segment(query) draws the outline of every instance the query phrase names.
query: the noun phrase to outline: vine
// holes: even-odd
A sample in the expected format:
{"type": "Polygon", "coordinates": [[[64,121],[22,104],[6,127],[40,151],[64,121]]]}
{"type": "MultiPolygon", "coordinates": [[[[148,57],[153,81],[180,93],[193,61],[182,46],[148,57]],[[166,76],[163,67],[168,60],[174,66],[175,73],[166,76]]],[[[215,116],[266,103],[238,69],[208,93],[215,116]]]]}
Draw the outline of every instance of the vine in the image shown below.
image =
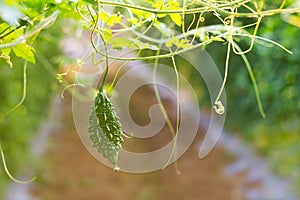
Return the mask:
{"type": "Polygon", "coordinates": [[[9,178],[13,181],[17,183],[24,184],[30,183],[31,182],[35,180],[37,178],[35,177],[31,178],[30,180],[24,181],[19,180],[13,177],[9,171],[7,167],[4,154],[1,144],[0,145],[0,152],[2,160],[3,165],[5,172],[9,178]]]}
{"type": "MultiPolygon", "coordinates": [[[[282,14],[289,14],[300,13],[300,8],[285,8],[286,1],[284,0],[278,8],[268,8],[264,0],[234,0],[228,1],[194,0],[190,1],[184,0],[180,1],[174,0],[144,0],[142,6],[140,1],[129,0],[123,1],[80,0],[76,1],[37,1],[30,5],[26,0],[23,4],[14,0],[12,6],[17,7],[22,15],[15,16],[15,24],[4,22],[0,24],[0,56],[9,66],[13,67],[10,57],[13,51],[16,56],[25,60],[24,69],[23,94],[20,102],[13,107],[8,113],[12,112],[22,104],[26,95],[26,70],[27,62],[35,64],[34,50],[32,44],[41,31],[54,24],[58,16],[71,17],[80,22],[81,27],[90,31],[90,42],[93,49],[92,57],[95,65],[105,61],[105,71],[91,110],[89,120],[89,133],[95,147],[118,169],[117,162],[123,140],[121,126],[113,106],[103,90],[109,67],[109,60],[122,60],[126,63],[135,60],[154,60],[154,80],[158,60],[164,58],[171,58],[173,67],[177,78],[177,95],[179,91],[179,83],[178,72],[174,57],[188,51],[199,48],[204,48],[210,44],[219,42],[227,45],[227,52],[225,62],[223,82],[213,105],[214,110],[219,114],[223,114],[225,110],[220,98],[226,85],[230,63],[231,51],[242,58],[248,71],[254,90],[258,107],[262,117],[265,116],[255,76],[246,55],[252,50],[255,44],[262,44],[262,42],[278,46],[288,53],[293,53],[282,45],[269,39],[258,36],[258,31],[264,17],[282,14]],[[112,50],[121,50],[125,48],[137,51],[136,56],[130,57],[109,55],[112,50]],[[244,50],[238,44],[243,40],[250,43],[248,48],[244,50]],[[206,18],[210,13],[218,23],[206,22],[206,18]],[[142,55],[143,50],[156,51],[155,55],[142,55]],[[163,45],[169,49],[165,54],[160,50],[163,45]],[[102,55],[103,59],[95,61],[94,55],[102,55]],[[153,37],[150,33],[154,31],[159,33],[159,37],[153,37]],[[192,15],[191,23],[186,19],[192,15]],[[35,9],[36,4],[40,4],[38,10],[35,9]],[[31,13],[29,9],[37,11],[31,13]],[[108,7],[112,8],[109,13],[108,7]],[[246,23],[246,19],[251,22],[246,23]]],[[[154,85],[156,97],[173,137],[176,141],[179,124],[179,111],[178,98],[176,107],[177,111],[176,128],[173,128],[163,106],[156,86],[154,85]]],[[[170,161],[171,157],[176,154],[176,142],[166,166],[170,161]]],[[[68,88],[78,83],[67,85],[62,93],[68,88]]],[[[118,73],[125,64],[119,67],[118,73]]],[[[10,5],[9,1],[3,1],[10,5]]]]}

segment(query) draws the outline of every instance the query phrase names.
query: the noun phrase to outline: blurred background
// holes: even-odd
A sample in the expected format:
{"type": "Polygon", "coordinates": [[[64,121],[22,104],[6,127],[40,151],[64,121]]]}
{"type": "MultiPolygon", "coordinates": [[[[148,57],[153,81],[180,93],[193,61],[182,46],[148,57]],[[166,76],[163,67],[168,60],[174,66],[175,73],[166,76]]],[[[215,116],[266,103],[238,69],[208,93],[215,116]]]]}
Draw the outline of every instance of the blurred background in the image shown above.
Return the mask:
{"type": "MultiPolygon", "coordinates": [[[[252,66],[260,91],[266,118],[260,116],[252,84],[245,66],[240,57],[232,54],[226,88],[227,102],[226,132],[216,148],[204,160],[199,160],[197,150],[205,129],[205,124],[201,124],[197,138],[191,147],[179,160],[180,175],[177,175],[172,165],[164,170],[141,175],[135,174],[117,173],[98,162],[86,151],[77,134],[72,117],[71,94],[67,91],[64,99],[59,95],[63,88],[74,81],[74,74],[77,69],[76,61],[65,54],[76,48],[84,48],[81,43],[62,43],[67,38],[76,38],[77,33],[65,28],[70,22],[59,18],[55,24],[40,34],[34,44],[36,52],[36,65],[29,64],[27,71],[27,94],[24,103],[8,116],[3,116],[22,98],[23,84],[23,61],[13,56],[14,67],[10,68],[4,60],[0,58],[0,141],[7,160],[7,165],[12,173],[22,180],[36,174],[38,179],[24,189],[17,184],[11,183],[2,166],[0,176],[0,199],[107,199],[227,199],[260,199],[264,198],[275,199],[298,199],[300,188],[300,43],[299,16],[288,17],[279,15],[264,18],[257,35],[277,41],[293,52],[292,56],[279,48],[256,45],[247,56],[252,66]],[[36,138],[44,138],[44,143],[36,138]]],[[[178,65],[179,71],[187,76],[193,86],[197,86],[200,105],[209,117],[210,101],[205,84],[186,67],[180,67],[185,65],[178,65]]],[[[215,43],[205,48],[223,73],[227,45],[215,43]]],[[[144,92],[136,93],[136,105],[132,113],[133,117],[148,116],[140,110],[151,95],[151,88],[145,88],[144,92]]],[[[213,24],[216,18],[207,16],[204,23],[213,24]]],[[[250,44],[245,41],[241,46],[245,50],[250,44]]]]}

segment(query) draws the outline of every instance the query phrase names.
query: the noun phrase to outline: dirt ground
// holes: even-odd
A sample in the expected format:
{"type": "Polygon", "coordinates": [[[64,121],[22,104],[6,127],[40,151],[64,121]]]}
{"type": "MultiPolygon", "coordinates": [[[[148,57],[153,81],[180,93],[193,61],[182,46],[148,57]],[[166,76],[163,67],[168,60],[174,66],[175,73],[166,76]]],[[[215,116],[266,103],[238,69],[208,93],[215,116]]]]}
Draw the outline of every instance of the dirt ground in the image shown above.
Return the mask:
{"type": "Polygon", "coordinates": [[[215,148],[205,159],[199,160],[195,146],[201,138],[201,131],[193,144],[188,150],[179,160],[179,166],[181,174],[177,175],[172,165],[163,170],[144,174],[131,174],[120,172],[116,172],[102,164],[89,154],[81,142],[75,128],[72,116],[71,101],[70,97],[62,101],[60,121],[62,125],[52,133],[50,140],[51,142],[46,154],[43,156],[44,164],[32,193],[37,199],[46,200],[150,200],[159,199],[166,200],[170,199],[175,200],[197,200],[201,199],[216,200],[233,200],[242,199],[242,195],[238,189],[243,180],[242,174],[231,178],[224,175],[224,167],[234,159],[220,148],[215,148]]]}

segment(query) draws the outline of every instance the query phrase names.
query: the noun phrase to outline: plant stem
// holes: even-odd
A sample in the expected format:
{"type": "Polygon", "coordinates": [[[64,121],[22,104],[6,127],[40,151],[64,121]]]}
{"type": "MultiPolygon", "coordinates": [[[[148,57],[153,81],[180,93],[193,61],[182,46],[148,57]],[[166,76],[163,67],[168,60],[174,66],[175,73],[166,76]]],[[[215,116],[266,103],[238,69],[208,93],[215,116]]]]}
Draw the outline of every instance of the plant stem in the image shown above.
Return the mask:
{"type": "Polygon", "coordinates": [[[27,61],[25,61],[23,68],[23,91],[21,100],[12,108],[4,115],[6,117],[11,113],[17,109],[24,101],[26,97],[27,81],[27,61]]]}
{"type": "Polygon", "coordinates": [[[9,171],[7,167],[4,154],[1,144],[0,145],[0,152],[2,159],[2,161],[5,172],[11,180],[17,183],[24,184],[30,183],[31,182],[35,180],[37,178],[35,177],[34,177],[29,180],[25,181],[21,181],[13,177],[9,171]]]}
{"type": "Polygon", "coordinates": [[[1,44],[0,45],[0,49],[9,48],[10,48],[24,42],[26,42],[27,39],[33,36],[37,33],[41,31],[43,29],[47,27],[56,20],[56,18],[60,12],[61,11],[54,11],[50,16],[43,20],[38,24],[37,24],[35,29],[33,31],[22,36],[21,36],[14,41],[9,43],[1,44]]]}
{"type": "MultiPolygon", "coordinates": [[[[184,12],[186,14],[190,14],[204,12],[217,11],[221,14],[223,14],[229,16],[252,18],[254,18],[268,16],[284,13],[298,13],[300,12],[300,8],[275,9],[260,12],[250,13],[239,13],[231,12],[223,9],[233,8],[232,7],[247,3],[251,0],[236,0],[238,1],[233,1],[229,3],[218,5],[214,5],[203,2],[196,2],[202,5],[203,7],[184,10],[159,10],[140,6],[136,6],[131,4],[127,4],[115,2],[107,1],[98,1],[98,3],[105,5],[126,8],[135,9],[141,11],[149,12],[155,14],[179,14],[184,12]]],[[[92,3],[88,0],[83,0],[90,3],[92,3]]]]}
{"type": "MultiPolygon", "coordinates": [[[[263,108],[259,91],[256,81],[255,77],[250,64],[247,58],[244,54],[240,54],[245,64],[248,71],[248,73],[252,82],[255,94],[256,97],[259,110],[260,113],[263,118],[267,117],[266,116],[266,115],[263,108]]],[[[240,52],[242,52],[241,48],[234,42],[232,42],[233,46],[240,52]]]]}

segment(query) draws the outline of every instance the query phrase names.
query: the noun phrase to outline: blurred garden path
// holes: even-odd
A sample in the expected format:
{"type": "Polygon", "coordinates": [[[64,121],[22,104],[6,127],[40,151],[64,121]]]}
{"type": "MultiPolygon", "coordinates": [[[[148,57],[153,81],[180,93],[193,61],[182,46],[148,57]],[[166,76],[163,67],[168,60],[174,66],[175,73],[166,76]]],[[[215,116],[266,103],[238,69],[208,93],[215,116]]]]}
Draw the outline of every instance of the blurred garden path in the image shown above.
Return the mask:
{"type": "Polygon", "coordinates": [[[225,176],[224,171],[225,167],[235,159],[221,148],[216,148],[205,158],[201,160],[198,158],[197,145],[199,142],[199,136],[189,149],[179,160],[179,166],[181,174],[177,175],[172,165],[163,170],[145,174],[129,174],[121,172],[116,172],[100,163],[95,158],[90,155],[81,142],[74,126],[72,115],[71,102],[71,98],[68,97],[61,102],[60,109],[61,116],[57,116],[61,124],[51,135],[51,144],[47,152],[43,157],[46,163],[45,168],[41,173],[32,193],[39,199],[48,200],[59,199],[86,200],[92,200],[97,199],[102,200],[120,200],[128,199],[132,200],[173,199],[183,200],[202,199],[242,199],[239,189],[243,181],[244,173],[232,176],[225,176]]]}
{"type": "MultiPolygon", "coordinates": [[[[198,119],[190,119],[200,121],[201,126],[193,143],[178,161],[181,174],[178,176],[172,164],[164,170],[143,174],[132,174],[120,172],[115,172],[98,161],[86,150],[77,133],[74,123],[72,109],[72,98],[69,94],[65,99],[58,98],[59,103],[55,107],[53,115],[59,126],[52,128],[50,135],[50,146],[42,157],[44,163],[33,188],[30,193],[38,199],[45,200],[148,200],[158,199],[165,200],[171,199],[176,200],[232,200],[249,199],[253,200],[260,199],[276,199],[284,197],[288,199],[296,199],[286,195],[292,194],[286,189],[290,186],[283,180],[279,179],[268,171],[265,162],[254,154],[252,149],[246,147],[239,139],[223,132],[217,146],[203,159],[198,158],[199,145],[202,140],[209,121],[209,117],[198,119]]],[[[149,107],[153,104],[153,95],[147,87],[136,94],[131,111],[132,118],[142,124],[147,124],[149,107]]],[[[171,140],[169,130],[165,127],[159,134],[159,140],[154,137],[149,139],[149,146],[142,146],[142,151],[151,149],[160,145],[166,139],[171,140]]],[[[175,105],[165,100],[164,104],[169,114],[175,105]]],[[[138,145],[130,145],[131,150],[140,150],[138,145]]],[[[152,78],[152,73],[145,73],[152,78]]],[[[128,139],[134,143],[135,139],[128,139]]]]}
{"type": "MultiPolygon", "coordinates": [[[[5,200],[125,200],[151,200],[155,199],[194,200],[202,199],[217,200],[234,200],[247,199],[251,200],[266,199],[287,199],[291,200],[298,199],[291,190],[289,181],[275,175],[269,171],[266,161],[256,155],[251,147],[247,146],[242,140],[230,134],[223,132],[217,146],[203,159],[198,158],[199,145],[202,141],[207,124],[208,117],[201,115],[199,131],[193,143],[178,161],[181,174],[177,175],[173,165],[159,171],[143,174],[132,174],[120,172],[115,172],[98,161],[86,150],[79,137],[74,124],[72,109],[72,98],[69,94],[65,99],[57,97],[54,102],[52,117],[42,126],[32,145],[33,154],[40,160],[41,166],[37,172],[32,172],[39,178],[31,184],[23,185],[12,183],[7,193],[5,200]]],[[[132,117],[147,120],[142,113],[146,112],[151,106],[148,89],[138,92],[134,104],[137,109],[132,110],[132,117]]],[[[163,128],[159,135],[170,135],[168,128],[163,128]]],[[[158,140],[150,140],[150,146],[157,146],[158,140]]]]}

